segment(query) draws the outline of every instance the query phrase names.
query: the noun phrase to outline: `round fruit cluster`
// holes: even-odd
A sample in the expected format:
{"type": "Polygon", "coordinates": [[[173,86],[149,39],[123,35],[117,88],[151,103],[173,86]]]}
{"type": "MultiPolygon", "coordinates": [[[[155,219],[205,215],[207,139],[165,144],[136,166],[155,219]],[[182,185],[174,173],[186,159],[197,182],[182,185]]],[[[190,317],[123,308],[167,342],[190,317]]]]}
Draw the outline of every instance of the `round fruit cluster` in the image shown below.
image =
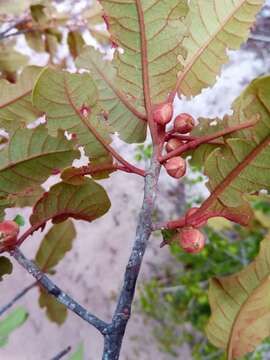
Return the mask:
{"type": "MultiPolygon", "coordinates": [[[[172,135],[177,134],[186,134],[190,133],[195,125],[194,118],[190,115],[186,113],[182,113],[177,116],[174,120],[172,135]]],[[[172,157],[165,162],[164,166],[167,172],[170,176],[178,179],[185,175],[186,171],[186,162],[181,156],[172,157]]],[[[153,118],[155,122],[162,126],[166,126],[172,119],[173,115],[173,107],[172,103],[163,103],[156,106],[153,111],[153,118]]],[[[171,152],[180,146],[183,145],[183,141],[177,138],[172,136],[168,141],[166,145],[166,149],[167,153],[171,152]]]]}
{"type": "MultiPolygon", "coordinates": [[[[175,117],[173,124],[173,128],[170,132],[172,136],[168,140],[165,147],[167,154],[175,150],[185,143],[182,139],[178,139],[177,135],[185,135],[191,132],[195,125],[194,117],[186,113],[181,113],[175,117]]],[[[184,251],[188,253],[198,253],[205,247],[205,235],[198,229],[191,226],[187,226],[178,231],[177,240],[184,251]]],[[[180,156],[173,156],[165,162],[164,166],[168,174],[172,177],[178,179],[184,176],[186,172],[186,161],[180,156]]],[[[158,124],[165,127],[172,120],[173,114],[173,107],[172,103],[163,103],[156,106],[153,112],[153,120],[158,124]]],[[[187,213],[187,217],[191,216],[199,209],[193,208],[187,213]]]]}

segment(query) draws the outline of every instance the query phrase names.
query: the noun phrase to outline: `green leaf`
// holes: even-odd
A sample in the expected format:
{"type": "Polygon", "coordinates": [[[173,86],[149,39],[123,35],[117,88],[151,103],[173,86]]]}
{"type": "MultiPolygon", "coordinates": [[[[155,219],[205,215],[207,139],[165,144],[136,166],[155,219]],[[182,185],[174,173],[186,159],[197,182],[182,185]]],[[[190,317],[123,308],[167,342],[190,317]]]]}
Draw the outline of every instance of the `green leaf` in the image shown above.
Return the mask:
{"type": "Polygon", "coordinates": [[[4,80],[0,80],[0,91],[1,95],[0,104],[0,127],[8,131],[13,131],[19,127],[32,122],[42,115],[42,113],[33,107],[31,101],[31,92],[35,81],[39,73],[41,68],[32,66],[25,68],[16,84],[12,84],[4,80]]]}
{"type": "Polygon", "coordinates": [[[59,38],[59,34],[55,29],[55,33],[53,33],[53,29],[49,29],[45,31],[45,51],[49,53],[51,57],[57,56],[56,55],[58,50],[59,38]]]}
{"type": "Polygon", "coordinates": [[[18,214],[18,216],[17,214],[13,220],[15,222],[20,226],[24,226],[25,224],[25,220],[23,216],[18,214]]]}
{"type": "Polygon", "coordinates": [[[67,220],[59,224],[55,224],[44,237],[41,243],[35,258],[35,261],[40,268],[41,268],[43,272],[50,272],[59,262],[72,247],[72,244],[75,238],[76,234],[75,228],[71,220],[67,220]]]}
{"type": "Polygon", "coordinates": [[[110,209],[110,201],[105,191],[102,186],[89,179],[87,179],[84,185],[78,186],[61,182],[53,186],[48,193],[45,193],[43,197],[38,201],[33,210],[30,220],[32,226],[39,227],[52,218],[53,223],[58,223],[63,221],[70,217],[81,220],[92,221],[104,215],[110,209]]]}
{"type": "Polygon", "coordinates": [[[49,20],[46,14],[46,10],[45,12],[46,7],[45,6],[40,4],[38,4],[30,6],[30,9],[31,15],[33,19],[36,23],[41,25],[45,25],[48,21],[49,20]]]}
{"type": "Polygon", "coordinates": [[[23,54],[16,51],[11,48],[8,48],[4,50],[1,50],[0,55],[0,71],[3,72],[12,73],[26,66],[28,62],[28,56],[24,55],[23,54]]]}
{"type": "Polygon", "coordinates": [[[25,38],[29,47],[30,47],[37,52],[44,52],[45,50],[44,41],[42,37],[42,33],[39,31],[32,31],[30,32],[25,34],[25,38]]]}
{"type": "Polygon", "coordinates": [[[57,301],[54,297],[43,290],[41,290],[40,293],[39,300],[39,304],[41,308],[45,308],[46,310],[46,314],[49,320],[60,325],[62,325],[65,321],[67,317],[68,313],[67,308],[62,304],[57,301]]]}
{"type": "Polygon", "coordinates": [[[22,208],[25,207],[29,207],[33,206],[36,202],[42,195],[44,193],[44,189],[40,186],[35,186],[31,188],[28,188],[18,194],[18,193],[9,194],[8,197],[9,201],[12,202],[14,207],[22,208]]]}
{"type": "Polygon", "coordinates": [[[217,146],[207,157],[204,166],[204,171],[209,180],[207,184],[209,190],[211,194],[202,207],[202,212],[210,212],[220,214],[238,222],[248,222],[252,212],[248,203],[245,199],[245,195],[259,191],[263,189],[270,190],[270,149],[269,145],[270,141],[270,77],[262,77],[252,82],[238,99],[233,103],[234,114],[226,119],[226,126],[233,126],[259,117],[258,123],[251,128],[234,133],[225,137],[225,146],[217,146]]]}
{"type": "Polygon", "coordinates": [[[222,278],[215,278],[210,281],[209,297],[212,313],[212,315],[206,329],[207,335],[210,341],[216,346],[223,349],[227,349],[229,360],[241,357],[255,349],[263,339],[270,335],[269,325],[270,317],[270,261],[270,239],[267,238],[261,242],[261,246],[259,254],[253,262],[239,273],[222,278]]]}
{"type": "Polygon", "coordinates": [[[4,346],[7,343],[9,335],[15,330],[19,327],[22,326],[27,319],[28,317],[28,313],[25,308],[21,307],[20,307],[10,313],[4,320],[0,321],[0,347],[4,346]]]}
{"type": "Polygon", "coordinates": [[[107,149],[101,144],[101,140],[108,145],[111,141],[107,125],[102,117],[96,116],[100,110],[98,104],[98,95],[96,86],[89,74],[72,74],[65,71],[59,71],[46,68],[41,74],[36,83],[33,93],[33,102],[36,107],[47,114],[47,126],[50,133],[55,134],[58,129],[66,130],[76,134],[78,138],[79,143],[84,146],[86,153],[92,159],[97,159],[108,155],[107,149]],[[87,111],[88,115],[83,115],[83,110],[87,111]]]}
{"type": "MultiPolygon", "coordinates": [[[[90,71],[97,85],[100,94],[99,98],[102,107],[107,114],[108,112],[108,122],[113,129],[118,132],[120,137],[125,141],[129,143],[140,142],[144,141],[146,136],[146,130],[147,126],[146,121],[140,119],[136,116],[133,113],[129,108],[129,103],[132,103],[132,99],[127,97],[124,93],[121,92],[117,86],[118,82],[116,70],[113,66],[111,62],[103,59],[103,55],[91,47],[86,47],[77,60],[76,65],[80,68],[86,69],[90,71]]],[[[141,113],[145,112],[144,108],[138,106],[137,108],[141,113]]]]}
{"type": "Polygon", "coordinates": [[[8,145],[0,154],[0,198],[8,199],[10,202],[14,202],[17,197],[26,196],[28,191],[33,195],[32,190],[36,187],[40,190],[39,185],[43,183],[56,170],[62,169],[71,164],[74,159],[80,156],[79,150],[73,150],[74,144],[66,139],[63,133],[59,133],[57,138],[49,136],[46,128],[42,125],[32,129],[17,129],[11,137],[8,145]]]}
{"type": "Polygon", "coordinates": [[[4,280],[3,279],[3,276],[7,274],[11,274],[13,269],[13,266],[11,262],[8,258],[4,256],[0,256],[0,281],[4,280]]]}
{"type": "Polygon", "coordinates": [[[78,31],[69,31],[67,39],[67,43],[69,48],[70,53],[74,59],[79,55],[82,49],[85,44],[84,40],[80,32],[78,31]]]}
{"type": "Polygon", "coordinates": [[[255,20],[256,15],[265,1],[261,0],[249,1],[251,0],[237,0],[233,1],[221,0],[213,0],[209,1],[201,0],[191,0],[190,5],[190,12],[186,19],[189,26],[189,36],[184,40],[184,45],[188,51],[188,55],[186,59],[182,61],[183,69],[178,78],[180,85],[178,89],[180,95],[196,95],[200,93],[203,88],[208,87],[214,84],[216,80],[216,76],[220,73],[221,66],[228,61],[227,49],[237,50],[240,46],[247,38],[251,27],[255,20]]]}
{"type": "Polygon", "coordinates": [[[69,360],[84,360],[84,349],[83,344],[81,344],[76,351],[76,352],[71,355],[68,359],[69,360]]]}
{"type": "Polygon", "coordinates": [[[112,35],[112,39],[125,51],[121,52],[116,50],[113,63],[117,69],[117,83],[120,89],[130,95],[130,99],[137,105],[144,106],[143,85],[143,66],[147,63],[148,69],[149,87],[150,95],[154,103],[158,103],[164,100],[175,85],[177,74],[182,67],[178,59],[179,55],[185,56],[186,52],[182,45],[186,30],[183,20],[188,11],[187,0],[150,1],[142,0],[120,2],[116,0],[100,0],[102,5],[108,18],[109,30],[112,35]]]}

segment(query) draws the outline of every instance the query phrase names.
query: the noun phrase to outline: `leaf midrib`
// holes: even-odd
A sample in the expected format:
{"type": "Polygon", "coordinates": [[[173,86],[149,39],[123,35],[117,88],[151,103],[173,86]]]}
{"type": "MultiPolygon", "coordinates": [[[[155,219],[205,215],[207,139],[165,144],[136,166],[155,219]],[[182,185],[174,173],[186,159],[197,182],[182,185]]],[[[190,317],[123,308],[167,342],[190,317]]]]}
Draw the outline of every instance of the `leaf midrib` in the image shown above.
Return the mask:
{"type": "Polygon", "coordinates": [[[130,112],[132,112],[135,116],[141,120],[146,121],[147,121],[146,115],[137,110],[136,108],[132,106],[132,104],[128,101],[123,93],[115,87],[108,77],[98,68],[94,62],[95,61],[91,61],[91,57],[90,59],[91,63],[93,67],[94,67],[96,71],[109,86],[115,94],[120,100],[127,108],[130,112]]]}
{"type": "Polygon", "coordinates": [[[14,103],[20,100],[28,95],[30,95],[32,90],[31,89],[29,90],[9,101],[4,103],[5,104],[0,104],[0,109],[1,109],[13,104],[14,103]]]}
{"type": "Polygon", "coordinates": [[[270,135],[268,135],[261,144],[254,148],[241,163],[232,170],[220,184],[216,187],[212,193],[204,203],[200,209],[201,212],[205,211],[205,210],[211,206],[226,189],[243,170],[249,165],[270,142],[270,135]]]}

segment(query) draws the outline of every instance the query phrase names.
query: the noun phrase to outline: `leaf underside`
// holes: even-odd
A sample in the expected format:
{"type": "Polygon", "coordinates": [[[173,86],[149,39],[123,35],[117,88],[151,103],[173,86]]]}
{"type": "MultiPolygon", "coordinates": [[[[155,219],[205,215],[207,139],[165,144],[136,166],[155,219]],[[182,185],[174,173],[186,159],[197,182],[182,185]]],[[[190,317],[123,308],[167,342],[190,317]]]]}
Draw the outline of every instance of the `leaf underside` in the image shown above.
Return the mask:
{"type": "Polygon", "coordinates": [[[228,359],[232,360],[243,356],[247,353],[253,351],[266,337],[270,335],[270,327],[269,329],[270,316],[270,239],[267,238],[261,242],[261,246],[259,254],[253,262],[246,268],[237,274],[221,278],[215,278],[210,281],[209,297],[212,314],[206,329],[207,335],[210,341],[216,346],[220,348],[227,349],[228,355],[228,359]]]}
{"type": "MultiPolygon", "coordinates": [[[[132,101],[132,99],[127,97],[124,93],[119,93],[117,76],[116,71],[111,62],[103,59],[103,55],[91,47],[85,48],[76,62],[77,67],[89,70],[95,81],[99,91],[99,100],[104,111],[108,113],[108,124],[119,134],[120,138],[129,143],[141,142],[145,140],[147,123],[143,120],[134,115],[127,105],[127,102],[132,101]]],[[[145,111],[143,107],[138,107],[137,110],[139,110],[143,113],[145,111]]]]}
{"type": "Polygon", "coordinates": [[[120,89],[124,89],[136,106],[144,106],[143,83],[143,61],[147,61],[150,93],[153,103],[157,103],[164,100],[175,85],[177,74],[181,67],[178,57],[180,55],[185,56],[186,52],[182,45],[186,30],[183,20],[187,14],[188,8],[186,0],[177,0],[155,1],[137,0],[135,1],[127,0],[119,2],[115,0],[100,0],[102,5],[108,18],[109,31],[112,35],[112,39],[125,51],[122,52],[116,51],[114,56],[113,65],[117,70],[117,83],[120,89]],[[142,35],[146,39],[147,57],[143,59],[142,48],[142,35]]]}
{"type": "Polygon", "coordinates": [[[12,132],[18,128],[30,123],[34,121],[43,114],[32,105],[31,98],[31,92],[35,81],[37,77],[41,70],[41,68],[33,66],[30,66],[25,68],[18,80],[16,84],[12,84],[5,80],[1,79],[0,82],[0,91],[1,95],[0,104],[0,127],[4,129],[9,132],[12,132]]]}
{"type": "MultiPolygon", "coordinates": [[[[245,199],[246,194],[247,195],[264,189],[270,191],[270,98],[270,77],[264,77],[254,80],[234,103],[233,106],[234,114],[211,128],[211,132],[219,130],[220,126],[229,127],[251,120],[259,119],[256,125],[251,128],[234,133],[223,138],[224,145],[204,145],[204,157],[199,159],[199,163],[204,166],[204,173],[209,179],[207,185],[211,194],[202,206],[202,211],[207,211],[222,215],[226,214],[229,219],[244,223],[249,221],[251,214],[250,206],[245,199]]],[[[207,131],[207,123],[201,127],[201,136],[207,131]]],[[[197,149],[194,154],[201,150],[197,149]]]]}
{"type": "Polygon", "coordinates": [[[0,208],[4,209],[7,207],[32,205],[41,192],[40,185],[52,175],[55,170],[62,169],[71,164],[74,159],[80,156],[79,150],[73,150],[74,144],[66,139],[63,133],[59,132],[57,137],[53,137],[49,136],[47,130],[43,124],[33,129],[17,129],[11,136],[8,145],[0,153],[0,208]]]}
{"type": "Polygon", "coordinates": [[[194,96],[200,93],[202,89],[213,85],[214,84],[223,64],[227,63],[228,60],[227,49],[237,50],[243,42],[247,39],[250,29],[254,22],[255,18],[261,7],[266,2],[263,0],[214,0],[209,1],[201,0],[191,0],[190,5],[190,11],[186,19],[189,29],[189,36],[185,39],[183,44],[187,50],[188,54],[187,58],[182,61],[183,69],[179,76],[179,81],[180,85],[178,89],[180,95],[194,96]]]}
{"type": "Polygon", "coordinates": [[[108,145],[111,141],[109,129],[102,116],[99,115],[100,109],[98,102],[98,94],[96,86],[90,75],[86,73],[82,74],[72,74],[65,71],[59,71],[48,68],[43,70],[35,85],[32,96],[34,105],[46,114],[49,133],[55,135],[58,129],[62,129],[74,134],[77,136],[79,144],[84,146],[85,152],[91,159],[95,160],[108,157],[108,152],[94,134],[95,131],[103,140],[108,145]],[[88,110],[88,115],[84,117],[82,109],[88,110]]]}

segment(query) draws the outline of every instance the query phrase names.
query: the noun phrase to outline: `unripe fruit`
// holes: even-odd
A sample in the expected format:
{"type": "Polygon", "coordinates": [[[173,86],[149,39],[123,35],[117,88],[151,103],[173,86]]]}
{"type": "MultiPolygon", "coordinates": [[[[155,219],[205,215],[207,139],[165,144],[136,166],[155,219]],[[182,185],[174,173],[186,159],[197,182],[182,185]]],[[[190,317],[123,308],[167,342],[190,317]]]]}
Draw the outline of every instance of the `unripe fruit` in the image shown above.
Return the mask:
{"type": "Polygon", "coordinates": [[[166,161],[165,165],[164,165],[167,172],[170,176],[178,179],[185,175],[186,171],[186,161],[182,158],[179,156],[175,157],[173,157],[170,159],[166,161]]]}
{"type": "Polygon", "coordinates": [[[185,252],[195,254],[201,252],[205,245],[205,238],[202,232],[197,229],[190,227],[186,227],[188,228],[183,228],[180,233],[179,242],[180,245],[185,252]]]}
{"type": "Polygon", "coordinates": [[[174,123],[174,130],[179,133],[184,134],[191,132],[195,124],[194,118],[190,115],[186,113],[182,113],[175,118],[174,123]]]}
{"type": "Polygon", "coordinates": [[[172,138],[167,142],[166,147],[166,151],[169,152],[173,151],[174,150],[180,146],[183,145],[183,142],[180,140],[176,138],[172,138]]]}
{"type": "Polygon", "coordinates": [[[172,103],[163,103],[156,106],[153,111],[153,117],[154,121],[161,125],[165,126],[165,125],[171,121],[173,113],[173,107],[172,103]]]}
{"type": "Polygon", "coordinates": [[[0,224],[0,251],[6,250],[6,248],[10,246],[15,244],[16,242],[19,231],[19,226],[16,222],[12,221],[5,221],[1,223],[0,224]]]}

